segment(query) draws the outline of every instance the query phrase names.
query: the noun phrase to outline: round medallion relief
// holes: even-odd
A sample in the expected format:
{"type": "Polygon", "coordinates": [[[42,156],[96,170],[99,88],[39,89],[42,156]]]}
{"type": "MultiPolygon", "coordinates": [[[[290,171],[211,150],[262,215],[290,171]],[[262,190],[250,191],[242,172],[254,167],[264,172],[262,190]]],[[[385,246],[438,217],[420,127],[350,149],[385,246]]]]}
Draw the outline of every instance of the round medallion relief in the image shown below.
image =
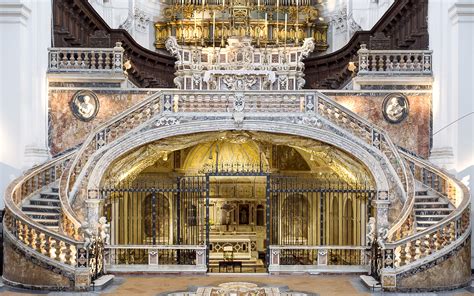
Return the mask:
{"type": "Polygon", "coordinates": [[[70,102],[70,107],[72,112],[75,117],[82,121],[90,121],[95,118],[99,110],[100,104],[99,106],[99,101],[96,94],[92,91],[88,90],[82,90],[75,93],[70,102]]]}
{"type": "Polygon", "coordinates": [[[407,98],[403,94],[397,93],[392,93],[385,97],[382,105],[382,109],[383,115],[386,121],[393,124],[397,124],[401,122],[408,117],[409,111],[409,103],[407,98]]]}

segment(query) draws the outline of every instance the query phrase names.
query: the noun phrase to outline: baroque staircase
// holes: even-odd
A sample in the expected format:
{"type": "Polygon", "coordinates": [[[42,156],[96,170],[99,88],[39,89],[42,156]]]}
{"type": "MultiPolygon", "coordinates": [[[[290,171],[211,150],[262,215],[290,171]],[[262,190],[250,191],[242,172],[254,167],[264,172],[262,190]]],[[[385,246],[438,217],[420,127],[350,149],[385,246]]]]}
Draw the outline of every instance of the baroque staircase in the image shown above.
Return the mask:
{"type": "Polygon", "coordinates": [[[414,207],[415,216],[416,224],[416,230],[421,231],[427,228],[440,222],[450,215],[454,210],[454,206],[450,204],[449,200],[446,199],[432,190],[424,189],[416,192],[414,207]]]}
{"type": "MultiPolygon", "coordinates": [[[[177,123],[175,118],[199,120],[199,114],[208,119],[213,112],[234,123],[235,112],[233,102],[241,97],[232,92],[207,92],[201,94],[209,98],[199,101],[195,100],[196,91],[163,90],[157,92],[133,107],[95,128],[80,147],[28,171],[8,186],[5,197],[6,208],[4,230],[7,246],[18,251],[42,266],[69,279],[70,286],[60,288],[82,290],[89,288],[94,272],[91,259],[98,254],[83,255],[87,251],[81,230],[81,222],[72,206],[75,199],[82,198],[78,193],[83,192],[97,179],[92,173],[106,149],[124,140],[134,132],[138,132],[148,125],[159,130],[177,123]],[[171,98],[175,98],[175,103],[171,105],[171,98]],[[209,99],[215,104],[206,104],[209,99]]],[[[433,267],[433,262],[447,260],[468,242],[470,237],[470,200],[467,188],[453,177],[424,160],[404,152],[395,147],[385,132],[317,91],[294,91],[290,93],[273,94],[273,101],[265,104],[256,104],[263,94],[245,93],[246,120],[251,120],[251,116],[266,114],[267,119],[291,116],[310,133],[329,126],[352,141],[353,145],[365,146],[381,157],[379,161],[386,162],[387,172],[393,172],[393,177],[403,189],[405,198],[404,208],[389,229],[381,254],[380,274],[383,288],[387,290],[403,289],[403,277],[416,275],[416,271],[433,267]],[[282,104],[293,111],[290,115],[280,108],[282,104]]],[[[7,270],[4,275],[5,282],[12,284],[28,280],[24,278],[18,278],[7,270]]],[[[464,286],[465,282],[457,282],[452,285],[464,286]]],[[[55,289],[55,283],[47,287],[55,289]]],[[[287,122],[288,128],[295,125],[287,122]]]]}
{"type": "Polygon", "coordinates": [[[59,189],[56,187],[50,187],[26,200],[22,207],[22,211],[34,221],[37,223],[42,225],[53,231],[59,231],[59,222],[61,211],[59,196],[59,189]]]}

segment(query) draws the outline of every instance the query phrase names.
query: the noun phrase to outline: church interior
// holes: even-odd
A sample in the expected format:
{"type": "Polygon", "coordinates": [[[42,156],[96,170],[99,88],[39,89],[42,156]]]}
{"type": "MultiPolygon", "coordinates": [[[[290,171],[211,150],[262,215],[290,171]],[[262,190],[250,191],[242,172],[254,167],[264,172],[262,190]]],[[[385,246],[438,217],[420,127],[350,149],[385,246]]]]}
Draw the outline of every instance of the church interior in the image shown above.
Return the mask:
{"type": "Polygon", "coordinates": [[[472,294],[471,202],[474,171],[474,56],[474,0],[9,0],[0,2],[0,28],[3,68],[0,72],[0,181],[2,225],[0,256],[2,260],[0,292],[15,295],[64,291],[72,293],[94,292],[103,295],[370,295],[379,292],[472,294]]]}

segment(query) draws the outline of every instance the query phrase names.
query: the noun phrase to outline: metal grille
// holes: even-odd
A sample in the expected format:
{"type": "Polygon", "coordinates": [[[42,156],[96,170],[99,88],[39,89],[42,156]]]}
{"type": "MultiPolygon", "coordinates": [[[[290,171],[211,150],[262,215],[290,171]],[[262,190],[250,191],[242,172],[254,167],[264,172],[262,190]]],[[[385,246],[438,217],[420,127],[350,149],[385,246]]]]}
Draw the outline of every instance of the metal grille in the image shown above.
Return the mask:
{"type": "Polygon", "coordinates": [[[205,210],[206,188],[205,177],[180,177],[173,182],[169,180],[160,184],[155,184],[151,187],[139,183],[123,184],[108,188],[101,189],[102,196],[105,200],[105,215],[111,222],[111,245],[118,245],[130,244],[137,245],[201,245],[205,243],[206,222],[205,210]]]}
{"type": "MultiPolygon", "coordinates": [[[[370,201],[377,193],[367,183],[319,182],[314,179],[289,176],[270,176],[268,182],[268,219],[269,245],[331,246],[365,246],[365,229],[368,218],[371,216],[370,201]]],[[[281,265],[313,264],[317,260],[315,252],[307,250],[286,250],[280,254],[281,265]]],[[[328,257],[332,265],[352,265],[361,261],[360,253],[340,250],[331,252],[328,257]]]]}

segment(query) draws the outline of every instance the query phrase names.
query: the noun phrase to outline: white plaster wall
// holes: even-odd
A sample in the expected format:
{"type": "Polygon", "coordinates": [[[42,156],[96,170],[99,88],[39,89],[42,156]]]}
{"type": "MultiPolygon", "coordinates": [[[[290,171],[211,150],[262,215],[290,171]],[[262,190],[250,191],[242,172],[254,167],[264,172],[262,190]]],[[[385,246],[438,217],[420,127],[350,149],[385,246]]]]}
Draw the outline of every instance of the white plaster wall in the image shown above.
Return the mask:
{"type": "Polygon", "coordinates": [[[321,12],[324,19],[330,23],[328,34],[329,47],[327,52],[333,52],[345,46],[353,35],[357,26],[364,30],[370,30],[393,3],[395,0],[326,0],[322,6],[323,8],[321,12]]]}
{"type": "Polygon", "coordinates": [[[47,132],[47,86],[46,81],[47,59],[47,49],[50,45],[51,39],[51,0],[1,0],[0,5],[0,55],[2,63],[0,70],[0,197],[0,208],[4,207],[3,194],[8,183],[25,169],[48,159],[47,132]]]}
{"type": "MultiPolygon", "coordinates": [[[[429,24],[430,48],[433,52],[433,71],[434,75],[433,96],[433,147],[431,153],[430,160],[454,173],[467,184],[471,191],[471,200],[474,200],[474,66],[474,0],[429,0],[429,24]]],[[[471,254],[474,260],[474,243],[471,254]]],[[[474,215],[470,218],[474,220],[474,215]]]]}
{"type": "Polygon", "coordinates": [[[159,0],[88,0],[91,4],[111,28],[120,28],[121,26],[128,31],[133,38],[142,46],[151,50],[155,50],[154,43],[154,22],[161,18],[163,5],[161,4],[159,0]],[[144,18],[146,21],[142,22],[144,18]],[[145,16],[145,18],[140,17],[145,16]]]}

